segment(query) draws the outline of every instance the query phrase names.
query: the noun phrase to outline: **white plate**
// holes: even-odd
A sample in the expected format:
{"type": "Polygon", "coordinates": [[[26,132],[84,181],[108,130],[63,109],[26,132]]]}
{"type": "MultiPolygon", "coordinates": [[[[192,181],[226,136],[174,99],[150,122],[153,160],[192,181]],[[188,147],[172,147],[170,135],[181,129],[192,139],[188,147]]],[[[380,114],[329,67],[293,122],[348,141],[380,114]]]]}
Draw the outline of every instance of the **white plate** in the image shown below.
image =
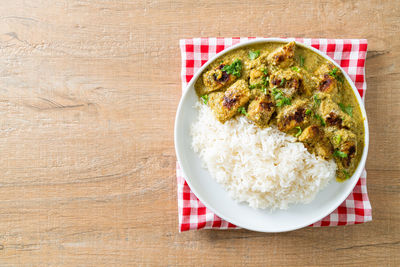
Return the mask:
{"type": "Polygon", "coordinates": [[[243,228],[256,231],[267,232],[283,232],[298,229],[309,225],[318,221],[329,214],[339,206],[347,197],[351,193],[363,170],[367,156],[369,141],[369,134],[366,113],[360,97],[353,83],[343,69],[330,58],[318,50],[298,42],[297,45],[310,49],[330,61],[340,69],[350,84],[356,96],[364,117],[365,137],[365,144],[363,154],[360,163],[353,176],[348,180],[342,183],[332,181],[326,188],[319,192],[314,200],[308,204],[302,204],[292,205],[286,210],[277,210],[272,212],[268,210],[254,209],[243,203],[238,203],[233,200],[223,188],[211,176],[207,170],[201,167],[201,161],[198,155],[192,150],[191,145],[192,139],[190,135],[190,126],[197,119],[198,113],[194,107],[198,98],[194,89],[194,84],[204,69],[218,57],[234,49],[252,44],[268,42],[288,42],[288,40],[272,38],[260,39],[250,41],[233,46],[223,51],[210,60],[196,73],[187,87],[182,97],[178,107],[175,123],[175,148],[178,160],[185,176],[187,182],[191,189],[200,200],[204,204],[221,218],[243,228]]]}

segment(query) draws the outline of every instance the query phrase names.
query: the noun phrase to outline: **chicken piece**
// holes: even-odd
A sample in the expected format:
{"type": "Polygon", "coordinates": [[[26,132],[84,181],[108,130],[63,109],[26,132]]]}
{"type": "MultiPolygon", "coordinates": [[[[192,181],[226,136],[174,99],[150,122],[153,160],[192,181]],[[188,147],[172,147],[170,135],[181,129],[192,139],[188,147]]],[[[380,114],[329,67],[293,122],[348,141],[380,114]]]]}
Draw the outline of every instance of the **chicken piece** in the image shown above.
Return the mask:
{"type": "Polygon", "coordinates": [[[319,91],[335,95],[338,93],[338,85],[335,76],[340,75],[340,70],[336,67],[333,65],[329,63],[321,65],[316,71],[315,74],[316,75],[318,80],[318,84],[317,87],[319,91]]]}
{"type": "Polygon", "coordinates": [[[323,139],[322,141],[316,143],[314,149],[315,154],[320,157],[326,159],[330,159],[332,156],[333,150],[332,146],[328,140],[327,139],[323,139]]]}
{"type": "Polygon", "coordinates": [[[309,97],[310,96],[312,96],[314,90],[317,86],[317,79],[307,71],[301,69],[300,73],[302,77],[302,81],[300,89],[302,94],[309,97]]]}
{"type": "Polygon", "coordinates": [[[341,74],[340,70],[334,65],[331,63],[325,63],[327,64],[322,64],[314,73],[316,77],[322,78],[326,75],[324,74],[328,74],[330,73],[336,68],[335,74],[337,75],[341,74]]]}
{"type": "Polygon", "coordinates": [[[270,88],[278,88],[282,91],[285,96],[291,98],[295,93],[299,91],[299,89],[302,84],[302,75],[297,72],[290,69],[286,69],[288,70],[280,70],[273,72],[270,76],[270,88]]]}
{"type": "Polygon", "coordinates": [[[233,84],[224,92],[216,92],[209,95],[209,100],[208,102],[216,117],[221,123],[223,123],[237,114],[238,108],[244,106],[249,100],[250,96],[250,92],[246,83],[244,80],[238,80],[233,84]]]}
{"type": "Polygon", "coordinates": [[[324,135],[323,131],[316,125],[311,125],[303,130],[303,131],[299,137],[299,141],[304,142],[309,144],[313,144],[319,141],[324,135]]]}
{"type": "Polygon", "coordinates": [[[250,100],[253,100],[259,97],[261,97],[265,96],[265,93],[259,88],[253,88],[255,89],[251,89],[250,92],[250,100]]]}
{"type": "Polygon", "coordinates": [[[222,70],[222,68],[226,65],[222,64],[216,68],[208,71],[203,74],[203,80],[205,87],[205,91],[200,93],[203,94],[207,94],[214,91],[218,90],[233,83],[237,78],[236,76],[229,74],[222,70]]]}
{"type": "Polygon", "coordinates": [[[275,105],[272,101],[270,95],[264,95],[266,96],[256,98],[256,99],[251,102],[249,106],[247,111],[248,113],[248,118],[254,122],[258,127],[263,128],[267,126],[271,118],[271,117],[275,110],[275,105]]]}
{"type": "Polygon", "coordinates": [[[265,78],[266,80],[266,75],[263,70],[266,68],[262,67],[260,68],[253,69],[250,71],[250,75],[249,84],[252,85],[259,85],[264,84],[265,78]]]}
{"type": "Polygon", "coordinates": [[[302,100],[296,100],[293,104],[289,106],[285,106],[279,113],[277,117],[277,125],[279,130],[282,131],[287,132],[292,129],[298,126],[304,125],[309,123],[309,118],[306,114],[306,110],[310,108],[308,103],[306,101],[302,100]]]}
{"type": "Polygon", "coordinates": [[[356,143],[356,135],[352,132],[350,130],[344,129],[339,129],[339,130],[335,127],[326,127],[325,132],[330,141],[335,149],[340,149],[341,145],[345,143],[346,142],[352,142],[356,143]]]}
{"type": "Polygon", "coordinates": [[[259,67],[266,66],[267,62],[267,58],[269,54],[268,51],[262,51],[260,55],[260,56],[253,60],[245,61],[245,65],[247,65],[248,69],[261,68],[259,67]]]}
{"type": "Polygon", "coordinates": [[[329,141],[328,138],[325,137],[324,132],[319,126],[315,125],[311,125],[303,130],[303,131],[299,137],[299,141],[303,142],[308,149],[310,153],[314,153],[322,158],[326,159],[330,159],[332,155],[333,150],[332,146],[329,141]]]}
{"type": "Polygon", "coordinates": [[[356,141],[354,140],[346,140],[345,142],[344,140],[340,146],[339,151],[346,154],[341,154],[346,156],[340,158],[344,167],[349,168],[351,165],[354,158],[356,154],[357,148],[356,141]]]}
{"type": "Polygon", "coordinates": [[[317,97],[321,100],[321,102],[319,106],[319,112],[322,116],[328,126],[332,126],[338,128],[336,129],[347,128],[352,128],[354,123],[350,116],[342,111],[338,105],[333,101],[331,96],[329,94],[319,93],[317,97]]]}
{"type": "Polygon", "coordinates": [[[292,65],[294,62],[295,42],[293,41],[277,49],[270,54],[269,54],[267,58],[269,63],[272,65],[277,66],[279,65],[281,68],[285,68],[292,65]]]}

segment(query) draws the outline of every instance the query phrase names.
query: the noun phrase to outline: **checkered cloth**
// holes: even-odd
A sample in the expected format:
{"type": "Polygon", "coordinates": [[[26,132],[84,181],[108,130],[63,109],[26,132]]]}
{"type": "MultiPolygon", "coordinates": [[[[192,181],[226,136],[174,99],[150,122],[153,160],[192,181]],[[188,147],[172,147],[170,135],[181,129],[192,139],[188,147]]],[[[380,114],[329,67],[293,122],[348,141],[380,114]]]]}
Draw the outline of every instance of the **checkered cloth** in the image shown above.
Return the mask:
{"type": "MultiPolygon", "coordinates": [[[[365,63],[367,47],[367,40],[363,39],[322,39],[288,38],[291,40],[309,45],[317,49],[326,54],[338,63],[350,76],[363,100],[366,88],[365,73],[365,63]]],[[[182,170],[177,162],[177,172],[179,227],[179,231],[184,231],[196,229],[237,229],[238,227],[218,217],[201,203],[191,190],[186,182],[182,170]]],[[[181,72],[182,84],[182,90],[185,90],[187,84],[202,65],[206,63],[209,59],[226,48],[239,43],[256,38],[195,38],[180,40],[180,45],[182,60],[182,68],[181,72]]],[[[345,225],[365,223],[372,220],[371,207],[367,193],[366,180],[366,171],[364,170],[353,191],[341,205],[329,215],[317,222],[311,225],[312,227],[345,225]]]]}

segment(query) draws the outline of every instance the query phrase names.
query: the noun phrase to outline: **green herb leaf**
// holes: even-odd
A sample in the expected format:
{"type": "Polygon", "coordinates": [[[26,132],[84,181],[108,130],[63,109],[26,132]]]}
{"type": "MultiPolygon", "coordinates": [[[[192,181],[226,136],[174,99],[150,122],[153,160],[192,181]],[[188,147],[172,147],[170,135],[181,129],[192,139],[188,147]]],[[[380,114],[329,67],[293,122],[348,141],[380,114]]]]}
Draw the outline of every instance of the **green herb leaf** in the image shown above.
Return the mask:
{"type": "Polygon", "coordinates": [[[275,87],[272,90],[272,94],[275,100],[277,100],[276,105],[278,107],[280,107],[286,105],[291,105],[291,99],[286,97],[284,97],[283,92],[275,87]]]}
{"type": "Polygon", "coordinates": [[[238,110],[238,112],[242,114],[247,116],[249,114],[245,111],[247,110],[243,107],[239,107],[238,110]]]}
{"type": "Polygon", "coordinates": [[[297,137],[301,135],[302,131],[302,130],[300,126],[294,127],[299,130],[298,131],[294,136],[297,137]]]}
{"type": "Polygon", "coordinates": [[[302,56],[299,57],[300,61],[299,65],[300,63],[300,67],[304,67],[304,62],[305,58],[302,56]]]}
{"type": "Polygon", "coordinates": [[[204,95],[200,97],[202,98],[204,104],[207,105],[209,98],[209,96],[208,95],[204,95]]]}
{"type": "Polygon", "coordinates": [[[314,114],[314,117],[319,120],[322,126],[326,126],[326,124],[324,120],[320,115],[316,114],[314,114]]]}
{"type": "Polygon", "coordinates": [[[253,84],[251,85],[249,85],[249,89],[254,89],[258,86],[257,85],[253,84]]]}
{"type": "Polygon", "coordinates": [[[282,91],[278,89],[275,87],[272,89],[272,95],[274,96],[275,100],[281,99],[283,96],[283,95],[282,91]]]}
{"type": "Polygon", "coordinates": [[[335,136],[334,137],[334,141],[336,144],[340,144],[341,140],[341,135],[337,135],[335,136]]]}
{"type": "Polygon", "coordinates": [[[280,86],[283,86],[285,84],[286,80],[287,79],[283,78],[280,83],[280,86]]]}
{"type": "Polygon", "coordinates": [[[276,106],[279,107],[286,105],[291,105],[291,101],[290,98],[284,97],[283,97],[277,101],[276,106]]]}
{"type": "Polygon", "coordinates": [[[297,72],[301,71],[300,70],[297,66],[293,66],[291,69],[297,72]]]}
{"type": "Polygon", "coordinates": [[[309,115],[313,112],[309,109],[306,109],[306,110],[305,114],[308,115],[309,115]]]}
{"type": "Polygon", "coordinates": [[[267,69],[263,69],[262,71],[266,77],[268,74],[268,70],[267,69]]]}
{"type": "Polygon", "coordinates": [[[340,75],[339,77],[338,69],[336,66],[335,68],[331,69],[333,70],[328,73],[328,74],[333,77],[337,80],[343,83],[343,79],[340,75]]]}
{"type": "Polygon", "coordinates": [[[335,156],[341,158],[347,158],[348,154],[347,156],[347,153],[337,150],[334,150],[336,151],[332,154],[335,156]]]}
{"type": "Polygon", "coordinates": [[[252,61],[253,60],[259,57],[260,53],[260,51],[258,50],[256,51],[249,51],[249,57],[252,61]]]}
{"type": "Polygon", "coordinates": [[[283,97],[283,96],[282,92],[278,92],[275,96],[274,98],[277,100],[284,98],[283,97]]]}
{"type": "Polygon", "coordinates": [[[314,104],[317,108],[320,104],[321,102],[321,101],[318,96],[317,94],[313,96],[314,104]]]}
{"type": "Polygon", "coordinates": [[[261,87],[261,91],[265,94],[267,94],[267,88],[263,86],[261,87]]]}
{"type": "Polygon", "coordinates": [[[342,111],[346,113],[352,117],[353,115],[353,107],[351,105],[345,106],[344,104],[340,103],[339,102],[339,107],[340,107],[342,111]]]}
{"type": "Polygon", "coordinates": [[[346,170],[342,170],[343,174],[344,172],[345,178],[346,180],[350,178],[350,175],[348,171],[346,170]]]}
{"type": "Polygon", "coordinates": [[[263,79],[263,85],[267,87],[269,86],[269,76],[264,76],[263,79]]]}
{"type": "Polygon", "coordinates": [[[335,68],[331,69],[333,70],[329,72],[329,75],[336,78],[338,69],[336,66],[335,68]]]}
{"type": "Polygon", "coordinates": [[[237,77],[240,77],[241,75],[242,65],[242,61],[240,59],[236,59],[231,65],[225,65],[222,69],[222,71],[224,71],[229,74],[231,74],[237,77]]]}

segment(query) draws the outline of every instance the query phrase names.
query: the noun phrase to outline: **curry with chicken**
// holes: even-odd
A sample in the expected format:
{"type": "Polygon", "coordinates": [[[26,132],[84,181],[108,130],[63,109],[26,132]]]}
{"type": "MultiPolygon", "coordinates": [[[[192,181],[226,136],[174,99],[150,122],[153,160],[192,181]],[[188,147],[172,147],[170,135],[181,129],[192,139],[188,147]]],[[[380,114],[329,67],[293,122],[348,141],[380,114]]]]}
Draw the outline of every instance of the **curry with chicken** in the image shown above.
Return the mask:
{"type": "Polygon", "coordinates": [[[347,180],[354,172],[360,160],[364,145],[364,134],[363,117],[356,98],[350,85],[337,67],[319,55],[308,49],[298,46],[295,42],[283,43],[270,42],[236,49],[222,56],[209,65],[196,82],[195,87],[197,94],[213,111],[217,119],[222,123],[236,116],[241,115],[245,116],[261,129],[275,124],[279,130],[292,135],[305,145],[309,152],[327,160],[334,158],[337,164],[337,181],[347,180]]]}

